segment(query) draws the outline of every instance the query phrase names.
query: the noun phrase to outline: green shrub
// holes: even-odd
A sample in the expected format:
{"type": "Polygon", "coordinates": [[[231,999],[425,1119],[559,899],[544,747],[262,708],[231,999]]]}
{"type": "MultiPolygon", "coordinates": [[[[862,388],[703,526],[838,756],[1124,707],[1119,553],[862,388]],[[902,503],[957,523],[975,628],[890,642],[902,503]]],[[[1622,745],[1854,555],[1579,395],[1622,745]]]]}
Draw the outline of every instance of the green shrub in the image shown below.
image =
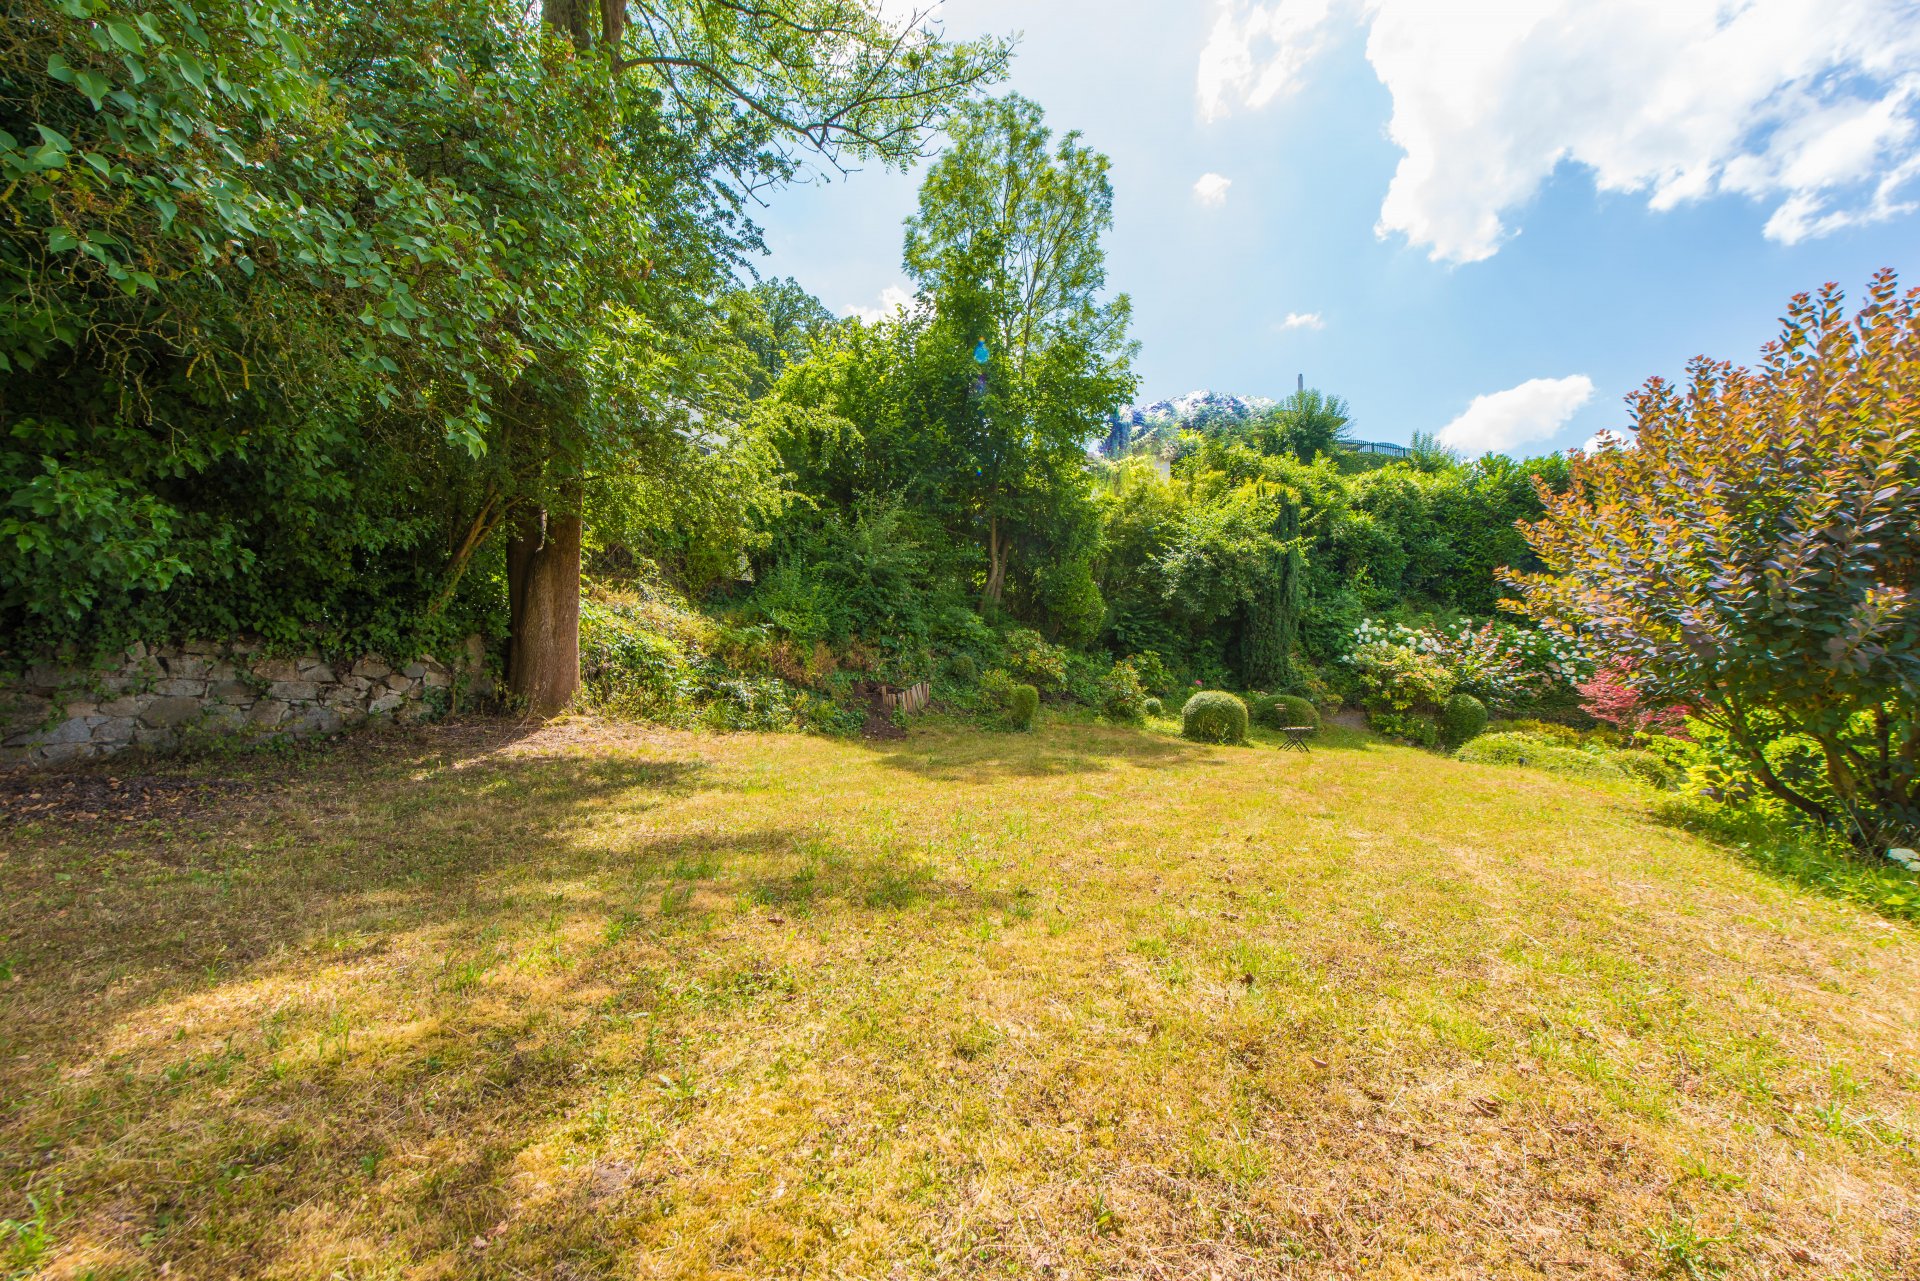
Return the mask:
{"type": "Polygon", "coordinates": [[[1504,719],[1490,722],[1486,732],[1522,734],[1566,747],[1579,747],[1592,740],[1592,734],[1562,724],[1534,719],[1504,719]]]}
{"type": "Polygon", "coordinates": [[[1015,730],[1031,729],[1037,711],[1039,694],[1033,685],[1015,682],[1005,670],[994,669],[982,674],[979,683],[981,709],[994,715],[1003,727],[1015,730]]]}
{"type": "Polygon", "coordinates": [[[1142,709],[1144,715],[1157,718],[1164,715],[1164,705],[1161,699],[1157,697],[1149,696],[1143,700],[1142,709]]]}
{"type": "Polygon", "coordinates": [[[947,663],[947,673],[950,679],[959,685],[973,685],[979,678],[979,669],[975,660],[970,654],[956,654],[947,663]]]}
{"type": "Polygon", "coordinates": [[[1432,714],[1453,692],[1458,678],[1436,657],[1407,645],[1379,640],[1358,645],[1348,658],[1359,684],[1366,707],[1370,712],[1432,714]]]}
{"type": "Polygon", "coordinates": [[[1145,713],[1146,692],[1136,670],[1130,662],[1123,661],[1115,664],[1098,682],[1097,693],[1101,712],[1114,720],[1125,721],[1138,721],[1145,713]]]}
{"type": "Polygon", "coordinates": [[[1652,752],[1640,749],[1623,749],[1609,752],[1606,757],[1632,777],[1655,788],[1669,790],[1678,786],[1685,774],[1677,765],[1652,752]]]}
{"type": "Polygon", "coordinates": [[[1276,728],[1292,728],[1303,727],[1320,728],[1320,719],[1317,711],[1309,700],[1295,695],[1281,695],[1273,698],[1271,713],[1273,719],[1270,723],[1276,728]]]}
{"type": "Polygon", "coordinates": [[[1598,780],[1621,780],[1627,773],[1605,755],[1559,746],[1521,733],[1482,734],[1456,751],[1455,758],[1462,761],[1487,764],[1523,765],[1576,777],[1598,780]]]}
{"type": "Polygon", "coordinates": [[[1457,749],[1477,737],[1486,729],[1488,718],[1487,707],[1477,698],[1469,694],[1457,693],[1448,698],[1443,706],[1440,718],[1440,731],[1442,742],[1450,749],[1457,749]]]}
{"type": "Polygon", "coordinates": [[[1039,706],[1039,692],[1032,684],[1016,684],[1011,687],[1005,713],[1007,728],[1022,732],[1031,729],[1039,706]]]}
{"type": "Polygon", "coordinates": [[[1163,695],[1172,690],[1176,682],[1164,659],[1159,653],[1150,650],[1132,655],[1126,660],[1135,670],[1145,688],[1151,693],[1163,695]]]}
{"type": "Polygon", "coordinates": [[[1433,718],[1413,712],[1373,711],[1368,714],[1368,726],[1381,735],[1404,740],[1419,746],[1431,748],[1439,744],[1439,725],[1433,718]]]}
{"type": "Polygon", "coordinates": [[[1276,708],[1278,696],[1257,691],[1245,694],[1244,701],[1248,709],[1250,723],[1259,726],[1274,727],[1278,724],[1276,708]]]}
{"type": "Polygon", "coordinates": [[[1049,643],[1037,631],[1017,627],[1007,633],[1004,641],[1007,668],[1012,672],[1039,686],[1054,688],[1064,685],[1067,677],[1067,651],[1049,643]]]}
{"type": "Polygon", "coordinates": [[[1230,744],[1245,743],[1248,726],[1248,712],[1246,704],[1238,697],[1222,691],[1203,691],[1192,696],[1182,708],[1182,735],[1196,741],[1230,744]]]}

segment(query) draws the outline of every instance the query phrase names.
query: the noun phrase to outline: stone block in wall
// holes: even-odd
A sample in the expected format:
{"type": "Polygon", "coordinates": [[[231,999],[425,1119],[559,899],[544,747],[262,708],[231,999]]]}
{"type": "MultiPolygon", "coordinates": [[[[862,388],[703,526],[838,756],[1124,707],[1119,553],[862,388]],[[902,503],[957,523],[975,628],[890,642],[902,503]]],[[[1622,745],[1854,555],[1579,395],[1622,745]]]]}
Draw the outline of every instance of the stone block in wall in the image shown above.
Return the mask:
{"type": "Polygon", "coordinates": [[[150,696],[134,695],[122,695],[101,703],[98,707],[100,714],[115,718],[137,717],[150,700],[150,696]]]}
{"type": "Polygon", "coordinates": [[[376,657],[370,656],[361,659],[351,667],[351,676],[371,681],[381,680],[392,674],[392,668],[376,657]]]}
{"type": "Polygon", "coordinates": [[[249,703],[259,695],[253,685],[247,682],[238,680],[210,681],[207,693],[209,697],[231,704],[242,704],[249,703]]]}
{"type": "Polygon", "coordinates": [[[206,704],[193,728],[198,732],[214,734],[232,734],[238,732],[246,723],[246,714],[242,709],[220,704],[206,704]]]}
{"type": "Polygon", "coordinates": [[[132,743],[138,726],[134,718],[127,716],[107,717],[100,725],[92,729],[92,741],[110,748],[118,748],[132,743]]]}
{"type": "Polygon", "coordinates": [[[325,707],[308,707],[295,712],[286,724],[286,731],[296,736],[317,733],[333,733],[344,727],[344,720],[337,711],[325,707]]]}
{"type": "Polygon", "coordinates": [[[317,659],[301,659],[298,664],[300,679],[318,684],[331,684],[337,679],[332,665],[317,659]]]}
{"type": "Polygon", "coordinates": [[[248,718],[249,723],[264,730],[274,729],[281,725],[290,710],[285,702],[269,698],[259,700],[249,711],[248,718]]]}
{"type": "Polygon", "coordinates": [[[405,701],[398,693],[386,692],[375,698],[369,703],[367,709],[370,714],[381,715],[392,713],[403,706],[405,701]]]}
{"type": "Polygon", "coordinates": [[[159,660],[160,665],[169,678],[182,679],[205,679],[213,664],[209,657],[197,654],[180,654],[169,656],[162,656],[159,660]]]}
{"type": "Polygon", "coordinates": [[[318,697],[319,686],[312,682],[295,680],[274,681],[269,690],[271,697],[288,702],[308,702],[318,697]]]}
{"type": "Polygon", "coordinates": [[[92,735],[92,730],[84,717],[75,717],[61,722],[39,737],[40,742],[51,745],[90,742],[92,735]]]}
{"type": "Polygon", "coordinates": [[[156,728],[169,729],[190,722],[200,714],[202,703],[200,699],[189,696],[156,697],[141,711],[140,720],[143,725],[156,728]]]}
{"type": "Polygon", "coordinates": [[[269,682],[298,680],[300,676],[297,663],[291,659],[273,658],[260,660],[252,665],[252,672],[257,678],[269,682]]]}
{"type": "Polygon", "coordinates": [[[53,714],[54,706],[51,700],[43,696],[21,692],[8,695],[0,693],[0,727],[16,732],[43,723],[53,714]]]}
{"type": "Polygon", "coordinates": [[[155,683],[154,692],[160,695],[199,698],[204,697],[208,692],[208,682],[202,679],[167,679],[155,683]]]}

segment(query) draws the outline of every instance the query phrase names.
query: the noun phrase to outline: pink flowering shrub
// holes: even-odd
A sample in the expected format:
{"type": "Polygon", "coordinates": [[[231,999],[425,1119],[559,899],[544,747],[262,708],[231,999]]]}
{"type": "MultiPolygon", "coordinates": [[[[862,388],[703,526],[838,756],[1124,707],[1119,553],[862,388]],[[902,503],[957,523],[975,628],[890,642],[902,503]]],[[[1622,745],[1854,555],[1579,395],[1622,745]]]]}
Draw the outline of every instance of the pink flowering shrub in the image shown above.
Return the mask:
{"type": "Polygon", "coordinates": [[[1686,708],[1678,704],[1665,705],[1647,701],[1632,672],[1623,664],[1614,662],[1598,666],[1590,680],[1576,684],[1585,711],[1595,719],[1614,726],[1635,739],[1683,724],[1687,714],[1686,708]]]}

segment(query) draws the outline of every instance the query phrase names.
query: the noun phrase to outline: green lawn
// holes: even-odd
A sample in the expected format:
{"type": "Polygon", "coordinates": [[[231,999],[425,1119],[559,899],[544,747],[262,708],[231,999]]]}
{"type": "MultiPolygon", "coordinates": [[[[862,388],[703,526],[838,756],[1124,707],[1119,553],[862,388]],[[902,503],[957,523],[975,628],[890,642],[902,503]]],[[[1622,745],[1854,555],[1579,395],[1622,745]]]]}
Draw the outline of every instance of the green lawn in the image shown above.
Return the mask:
{"type": "Polygon", "coordinates": [[[1190,745],[1166,733],[1051,721],[1029,736],[930,725],[895,743],[683,734],[574,721],[536,730],[472,721],[282,758],[101,767],[14,787],[0,850],[0,1276],[458,1278],[743,1277],[1920,1276],[1920,929],[1776,880],[1699,839],[1657,824],[1641,792],[1437,757],[1337,733],[1311,755],[1190,745]]]}

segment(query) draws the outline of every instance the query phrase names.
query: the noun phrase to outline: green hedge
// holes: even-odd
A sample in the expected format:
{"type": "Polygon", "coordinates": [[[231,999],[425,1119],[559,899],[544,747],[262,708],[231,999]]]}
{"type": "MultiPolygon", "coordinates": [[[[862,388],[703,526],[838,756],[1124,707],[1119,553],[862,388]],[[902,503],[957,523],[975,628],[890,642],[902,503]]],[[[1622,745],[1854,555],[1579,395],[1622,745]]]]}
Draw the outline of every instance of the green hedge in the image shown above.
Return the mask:
{"type": "Polygon", "coordinates": [[[1620,766],[1604,757],[1574,749],[1555,745],[1524,735],[1503,733],[1482,735],[1463,746],[1455,754],[1456,759],[1467,762],[1529,766],[1567,775],[1597,780],[1621,780],[1627,776],[1620,766]]]}
{"type": "Polygon", "coordinates": [[[1273,700],[1272,714],[1274,719],[1270,722],[1274,728],[1291,728],[1304,727],[1319,728],[1320,720],[1317,710],[1307,698],[1291,695],[1280,695],[1273,700]]]}
{"type": "Polygon", "coordinates": [[[1220,691],[1203,691],[1192,696],[1182,708],[1182,735],[1196,741],[1232,744],[1238,744],[1246,741],[1249,718],[1246,704],[1233,694],[1220,691]]]}
{"type": "Polygon", "coordinates": [[[1014,684],[1009,692],[1005,712],[1007,724],[1010,729],[1023,731],[1031,729],[1039,706],[1039,694],[1037,688],[1030,684],[1014,684]]]}
{"type": "Polygon", "coordinates": [[[1450,749],[1457,749],[1479,736],[1487,728],[1488,710],[1480,700],[1469,694],[1454,694],[1443,706],[1440,718],[1441,741],[1450,749]]]}

